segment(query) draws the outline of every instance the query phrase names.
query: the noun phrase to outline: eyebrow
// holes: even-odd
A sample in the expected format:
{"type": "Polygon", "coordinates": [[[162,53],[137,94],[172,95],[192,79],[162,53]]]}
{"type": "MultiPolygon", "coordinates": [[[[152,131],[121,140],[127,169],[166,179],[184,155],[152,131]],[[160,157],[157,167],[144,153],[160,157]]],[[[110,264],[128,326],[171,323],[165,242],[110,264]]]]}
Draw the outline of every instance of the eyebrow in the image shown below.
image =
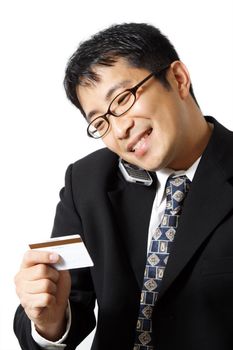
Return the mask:
{"type": "MultiPolygon", "coordinates": [[[[125,80],[119,83],[118,83],[109,89],[106,95],[105,96],[105,101],[107,102],[111,99],[114,92],[120,88],[126,87],[127,83],[128,84],[132,82],[129,80],[125,80]]],[[[91,117],[99,112],[96,110],[91,110],[86,116],[87,120],[90,121],[91,117]]]]}

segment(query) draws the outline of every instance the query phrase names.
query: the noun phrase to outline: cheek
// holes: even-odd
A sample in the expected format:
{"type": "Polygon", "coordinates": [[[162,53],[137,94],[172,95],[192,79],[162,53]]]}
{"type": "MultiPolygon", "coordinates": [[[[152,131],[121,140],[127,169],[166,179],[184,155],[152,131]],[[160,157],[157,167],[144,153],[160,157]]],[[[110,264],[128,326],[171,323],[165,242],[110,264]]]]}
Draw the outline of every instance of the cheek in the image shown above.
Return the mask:
{"type": "Polygon", "coordinates": [[[111,134],[111,132],[107,134],[102,140],[106,147],[110,149],[112,151],[116,153],[119,153],[120,148],[117,142],[111,134]]]}
{"type": "Polygon", "coordinates": [[[154,115],[154,121],[163,132],[166,132],[173,135],[177,133],[178,132],[179,134],[180,119],[181,121],[182,112],[177,104],[171,99],[167,99],[160,104],[156,110],[155,108],[156,112],[154,115]]]}
{"type": "Polygon", "coordinates": [[[147,98],[143,98],[143,96],[142,95],[135,104],[132,111],[135,116],[149,118],[151,119],[156,112],[157,110],[156,106],[158,105],[151,99],[147,98]]]}

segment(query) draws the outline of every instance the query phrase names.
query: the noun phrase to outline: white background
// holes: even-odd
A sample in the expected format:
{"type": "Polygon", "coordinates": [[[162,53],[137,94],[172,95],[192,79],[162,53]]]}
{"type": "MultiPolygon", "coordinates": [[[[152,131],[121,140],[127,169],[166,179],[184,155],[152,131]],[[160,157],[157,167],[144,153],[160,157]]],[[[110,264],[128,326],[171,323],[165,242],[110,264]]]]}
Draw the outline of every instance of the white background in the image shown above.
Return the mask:
{"type": "MultiPolygon", "coordinates": [[[[64,173],[68,164],[102,146],[101,141],[92,141],[86,136],[85,123],[78,111],[66,99],[62,84],[65,66],[68,59],[80,41],[111,24],[131,21],[146,22],[156,25],[171,39],[191,74],[195,92],[203,113],[212,115],[229,128],[233,130],[233,1],[197,0],[193,1],[183,0],[141,1],[131,0],[100,1],[19,0],[0,1],[0,124],[1,178],[0,207],[1,244],[0,261],[1,266],[0,281],[0,350],[20,350],[12,329],[13,314],[18,303],[14,288],[13,278],[18,269],[23,254],[29,242],[49,237],[52,227],[55,208],[58,200],[58,193],[64,182],[64,173]]],[[[78,347],[83,350],[90,348],[90,338],[78,347]]]]}

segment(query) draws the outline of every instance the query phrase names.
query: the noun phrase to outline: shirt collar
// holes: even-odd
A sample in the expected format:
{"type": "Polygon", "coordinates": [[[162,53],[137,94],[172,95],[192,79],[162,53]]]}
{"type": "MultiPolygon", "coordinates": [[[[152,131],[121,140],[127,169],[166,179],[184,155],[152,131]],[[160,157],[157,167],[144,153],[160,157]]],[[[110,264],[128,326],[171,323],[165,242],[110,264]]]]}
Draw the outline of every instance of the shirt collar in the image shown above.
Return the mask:
{"type": "Polygon", "coordinates": [[[189,180],[192,181],[196,171],[199,163],[201,159],[201,157],[200,157],[186,170],[182,170],[176,171],[172,169],[168,168],[166,168],[156,171],[157,179],[157,187],[156,200],[156,204],[158,207],[161,203],[163,199],[165,188],[167,181],[168,177],[172,174],[176,176],[179,176],[186,175],[189,180]]]}

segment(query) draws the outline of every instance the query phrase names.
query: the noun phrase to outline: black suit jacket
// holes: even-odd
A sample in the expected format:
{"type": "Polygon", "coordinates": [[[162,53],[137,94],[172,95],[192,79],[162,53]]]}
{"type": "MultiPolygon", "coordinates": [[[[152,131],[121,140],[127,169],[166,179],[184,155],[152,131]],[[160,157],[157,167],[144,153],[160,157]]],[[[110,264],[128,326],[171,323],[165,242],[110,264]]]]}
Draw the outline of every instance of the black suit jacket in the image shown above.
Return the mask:
{"type": "MultiPolygon", "coordinates": [[[[118,171],[118,157],[107,149],[102,149],[71,165],[67,170],[65,186],[60,193],[61,200],[57,208],[53,231],[53,236],[80,233],[94,262],[94,267],[71,271],[72,277],[72,289],[70,299],[72,311],[72,325],[67,341],[67,350],[72,350],[96,326],[93,311],[96,297],[98,302],[98,321],[92,349],[97,350],[129,350],[133,348],[146,256],[148,229],[156,187],[156,176],[152,186],[148,187],[126,182],[118,171]]],[[[186,199],[162,283],[160,294],[153,313],[153,337],[156,350],[169,350],[173,349],[186,350],[233,350],[233,134],[209,116],[208,120],[214,123],[214,131],[197,169],[188,195],[186,199]]],[[[32,350],[39,349],[30,336],[30,323],[21,307],[16,312],[14,328],[23,349],[32,350]]]]}

